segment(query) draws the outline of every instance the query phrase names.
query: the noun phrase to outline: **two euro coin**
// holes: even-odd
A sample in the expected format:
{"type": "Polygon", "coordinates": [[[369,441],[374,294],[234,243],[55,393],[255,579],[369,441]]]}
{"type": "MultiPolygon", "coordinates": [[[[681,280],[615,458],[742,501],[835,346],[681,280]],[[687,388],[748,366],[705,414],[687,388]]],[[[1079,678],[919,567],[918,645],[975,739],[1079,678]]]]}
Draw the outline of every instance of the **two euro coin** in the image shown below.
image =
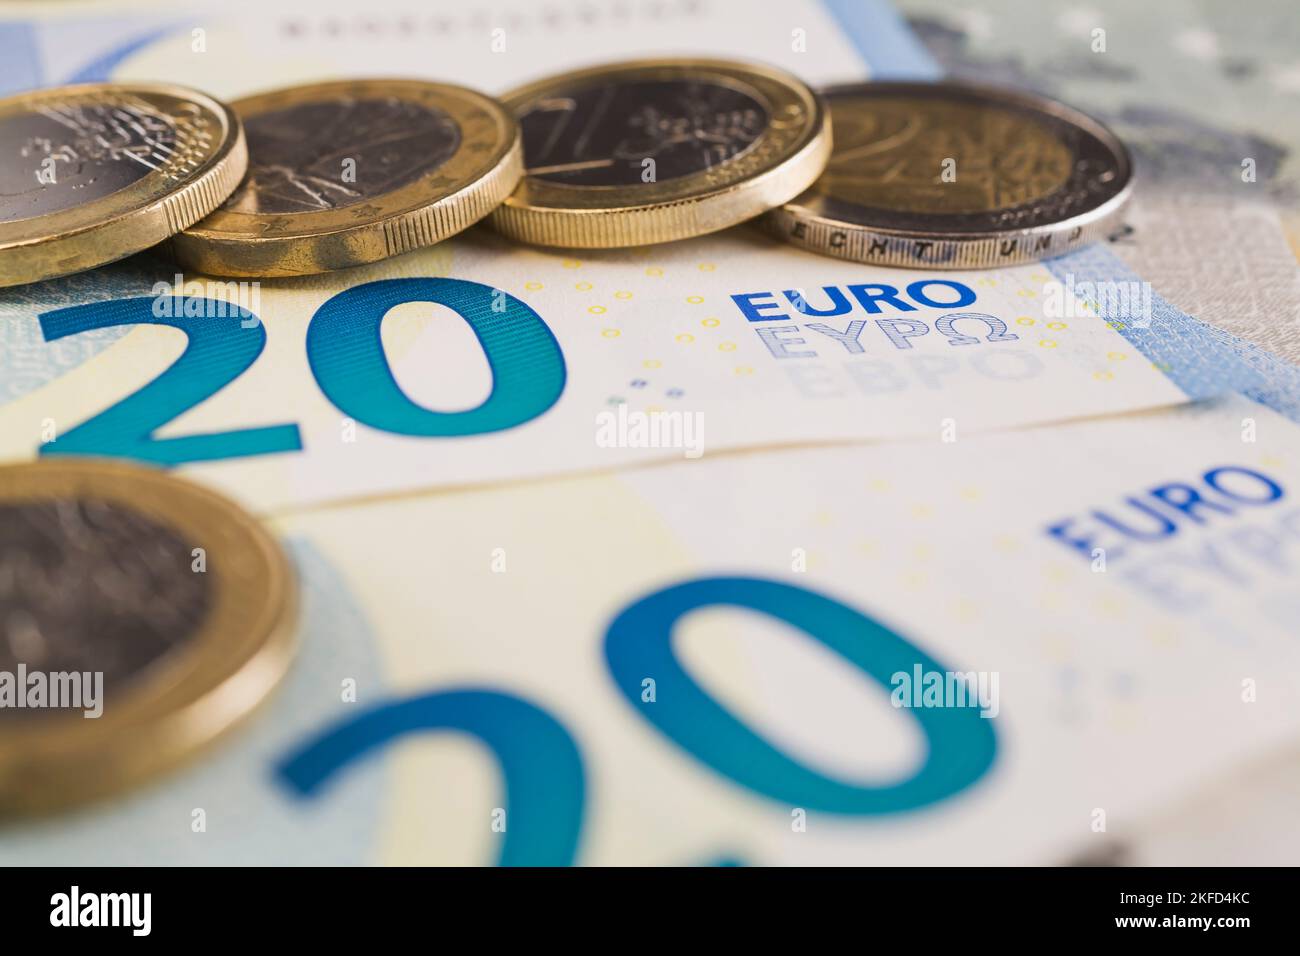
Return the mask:
{"type": "Polygon", "coordinates": [[[1059,102],[1024,92],[958,83],[910,83],[878,82],[836,87],[824,91],[833,124],[835,148],[825,173],[810,189],[764,218],[769,231],[792,244],[818,253],[869,264],[944,269],[984,268],[1015,264],[1066,253],[1116,230],[1132,191],[1132,163],[1124,143],[1099,121],[1059,102]]]}

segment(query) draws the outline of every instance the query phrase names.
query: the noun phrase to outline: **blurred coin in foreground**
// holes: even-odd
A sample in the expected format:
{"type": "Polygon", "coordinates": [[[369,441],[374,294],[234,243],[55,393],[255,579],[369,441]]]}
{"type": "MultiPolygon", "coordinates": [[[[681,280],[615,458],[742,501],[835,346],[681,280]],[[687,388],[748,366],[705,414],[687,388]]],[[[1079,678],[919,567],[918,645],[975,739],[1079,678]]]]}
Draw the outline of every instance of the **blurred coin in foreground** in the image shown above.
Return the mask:
{"type": "Polygon", "coordinates": [[[1131,160],[1122,142],[1101,123],[1063,104],[1033,94],[955,83],[934,84],[879,82],[836,87],[824,91],[834,130],[835,147],[825,173],[809,190],[764,217],[764,224],[777,236],[811,251],[864,263],[951,269],[994,267],[1059,255],[1099,238],[1116,228],[1131,192],[1131,160]]]}
{"type": "Polygon", "coordinates": [[[527,173],[519,187],[492,216],[493,227],[515,240],[549,246],[581,248],[612,248],[671,241],[716,231],[763,213],[798,194],[818,177],[830,153],[830,128],[820,99],[803,83],[788,73],[758,65],[712,60],[630,61],[547,78],[514,91],[503,97],[522,125],[527,173]]]}
{"type": "Polygon", "coordinates": [[[297,603],[292,570],[281,548],[248,513],[210,491],[159,471],[107,461],[66,459],[0,467],[0,814],[40,812],[101,797],[175,765],[252,711],[284,675],[292,656],[297,603]]]}
{"type": "Polygon", "coordinates": [[[522,173],[522,151],[517,123],[506,109],[490,97],[456,85],[409,80],[354,80],[301,86],[247,97],[232,104],[246,126],[250,152],[249,175],[219,210],[176,237],[169,248],[180,264],[209,274],[257,277],[307,275],[372,262],[436,243],[464,230],[491,212],[516,186],[522,173]]]}
{"type": "Polygon", "coordinates": [[[32,91],[0,100],[0,286],[18,285],[91,269],[153,246],[207,215],[231,193],[245,173],[248,157],[241,125],[229,107],[201,93],[171,84],[84,84],[32,91]]]}

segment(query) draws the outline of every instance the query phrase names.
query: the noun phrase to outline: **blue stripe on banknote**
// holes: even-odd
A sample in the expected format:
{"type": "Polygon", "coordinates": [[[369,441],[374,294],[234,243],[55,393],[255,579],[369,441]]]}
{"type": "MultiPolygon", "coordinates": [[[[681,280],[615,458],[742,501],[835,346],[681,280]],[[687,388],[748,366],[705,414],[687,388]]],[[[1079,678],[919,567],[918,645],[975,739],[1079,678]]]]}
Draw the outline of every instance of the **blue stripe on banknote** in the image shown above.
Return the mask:
{"type": "MultiPolygon", "coordinates": [[[[1153,293],[1149,326],[1128,321],[1124,316],[1108,314],[1103,307],[1099,314],[1193,399],[1207,398],[1229,391],[1237,392],[1300,423],[1300,369],[1263,348],[1188,315],[1153,293]]],[[[1061,282],[1076,287],[1082,283],[1105,284],[1121,288],[1147,285],[1121,260],[1101,243],[1043,263],[1061,282]]]]}
{"type": "Polygon", "coordinates": [[[156,20],[141,18],[115,18],[102,20],[81,20],[53,23],[0,20],[0,49],[5,53],[0,59],[0,95],[46,86],[61,84],[99,82],[110,80],[119,65],[140,50],[182,27],[177,22],[167,22],[160,26],[156,20]],[[42,53],[43,47],[59,49],[62,55],[75,62],[75,54],[69,56],[69,48],[80,48],[91,57],[69,73],[48,66],[42,53]]]}
{"type": "Polygon", "coordinates": [[[0,50],[4,50],[4,56],[0,58],[0,94],[34,88],[43,85],[43,79],[35,34],[35,25],[20,21],[0,21],[0,50]]]}
{"type": "Polygon", "coordinates": [[[887,0],[822,0],[869,67],[873,79],[929,81],[941,79],[944,71],[931,56],[900,14],[887,0]]]}

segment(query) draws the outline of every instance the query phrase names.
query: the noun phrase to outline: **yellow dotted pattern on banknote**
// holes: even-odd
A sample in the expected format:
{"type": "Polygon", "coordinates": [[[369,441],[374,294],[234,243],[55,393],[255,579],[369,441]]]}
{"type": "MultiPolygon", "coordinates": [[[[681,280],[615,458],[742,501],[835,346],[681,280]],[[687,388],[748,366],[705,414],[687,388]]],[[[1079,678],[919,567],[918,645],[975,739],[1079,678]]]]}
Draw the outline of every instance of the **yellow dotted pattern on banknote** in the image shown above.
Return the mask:
{"type": "Polygon", "coordinates": [[[949,603],[946,612],[960,623],[972,623],[978,620],[982,615],[982,606],[971,599],[958,599],[949,603]]]}

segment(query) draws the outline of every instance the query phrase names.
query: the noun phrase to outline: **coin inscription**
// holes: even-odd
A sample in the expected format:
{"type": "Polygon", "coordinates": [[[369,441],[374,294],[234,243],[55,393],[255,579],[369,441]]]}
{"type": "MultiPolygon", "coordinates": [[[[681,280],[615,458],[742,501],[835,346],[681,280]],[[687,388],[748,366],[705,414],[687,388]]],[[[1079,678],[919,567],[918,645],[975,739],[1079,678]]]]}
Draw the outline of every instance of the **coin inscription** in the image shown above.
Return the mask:
{"type": "MultiPolygon", "coordinates": [[[[170,651],[192,640],[213,602],[208,575],[192,571],[191,545],[173,530],[119,503],[92,499],[58,498],[0,504],[0,671],[15,672],[20,662],[31,672],[102,672],[106,696],[133,680],[170,651]]],[[[41,712],[0,707],[0,719],[41,712]]]]}
{"type": "Polygon", "coordinates": [[[461,131],[450,115],[436,108],[391,96],[378,98],[340,98],[308,101],[243,117],[250,155],[248,176],[222,208],[233,212],[277,214],[337,209],[407,186],[444,164],[461,144],[461,131]]]}
{"type": "Polygon", "coordinates": [[[583,186],[626,186],[652,181],[666,181],[705,170],[750,150],[768,126],[769,116],[762,103],[744,91],[719,84],[688,80],[642,80],[601,85],[548,95],[535,101],[520,117],[528,175],[555,182],[583,186]]]}
{"type": "Polygon", "coordinates": [[[5,144],[0,157],[0,221],[12,221],[68,209],[126,188],[169,162],[176,145],[176,130],[171,118],[140,103],[98,103],[81,101],[55,102],[41,105],[34,111],[0,118],[0,143],[5,144]]]}

